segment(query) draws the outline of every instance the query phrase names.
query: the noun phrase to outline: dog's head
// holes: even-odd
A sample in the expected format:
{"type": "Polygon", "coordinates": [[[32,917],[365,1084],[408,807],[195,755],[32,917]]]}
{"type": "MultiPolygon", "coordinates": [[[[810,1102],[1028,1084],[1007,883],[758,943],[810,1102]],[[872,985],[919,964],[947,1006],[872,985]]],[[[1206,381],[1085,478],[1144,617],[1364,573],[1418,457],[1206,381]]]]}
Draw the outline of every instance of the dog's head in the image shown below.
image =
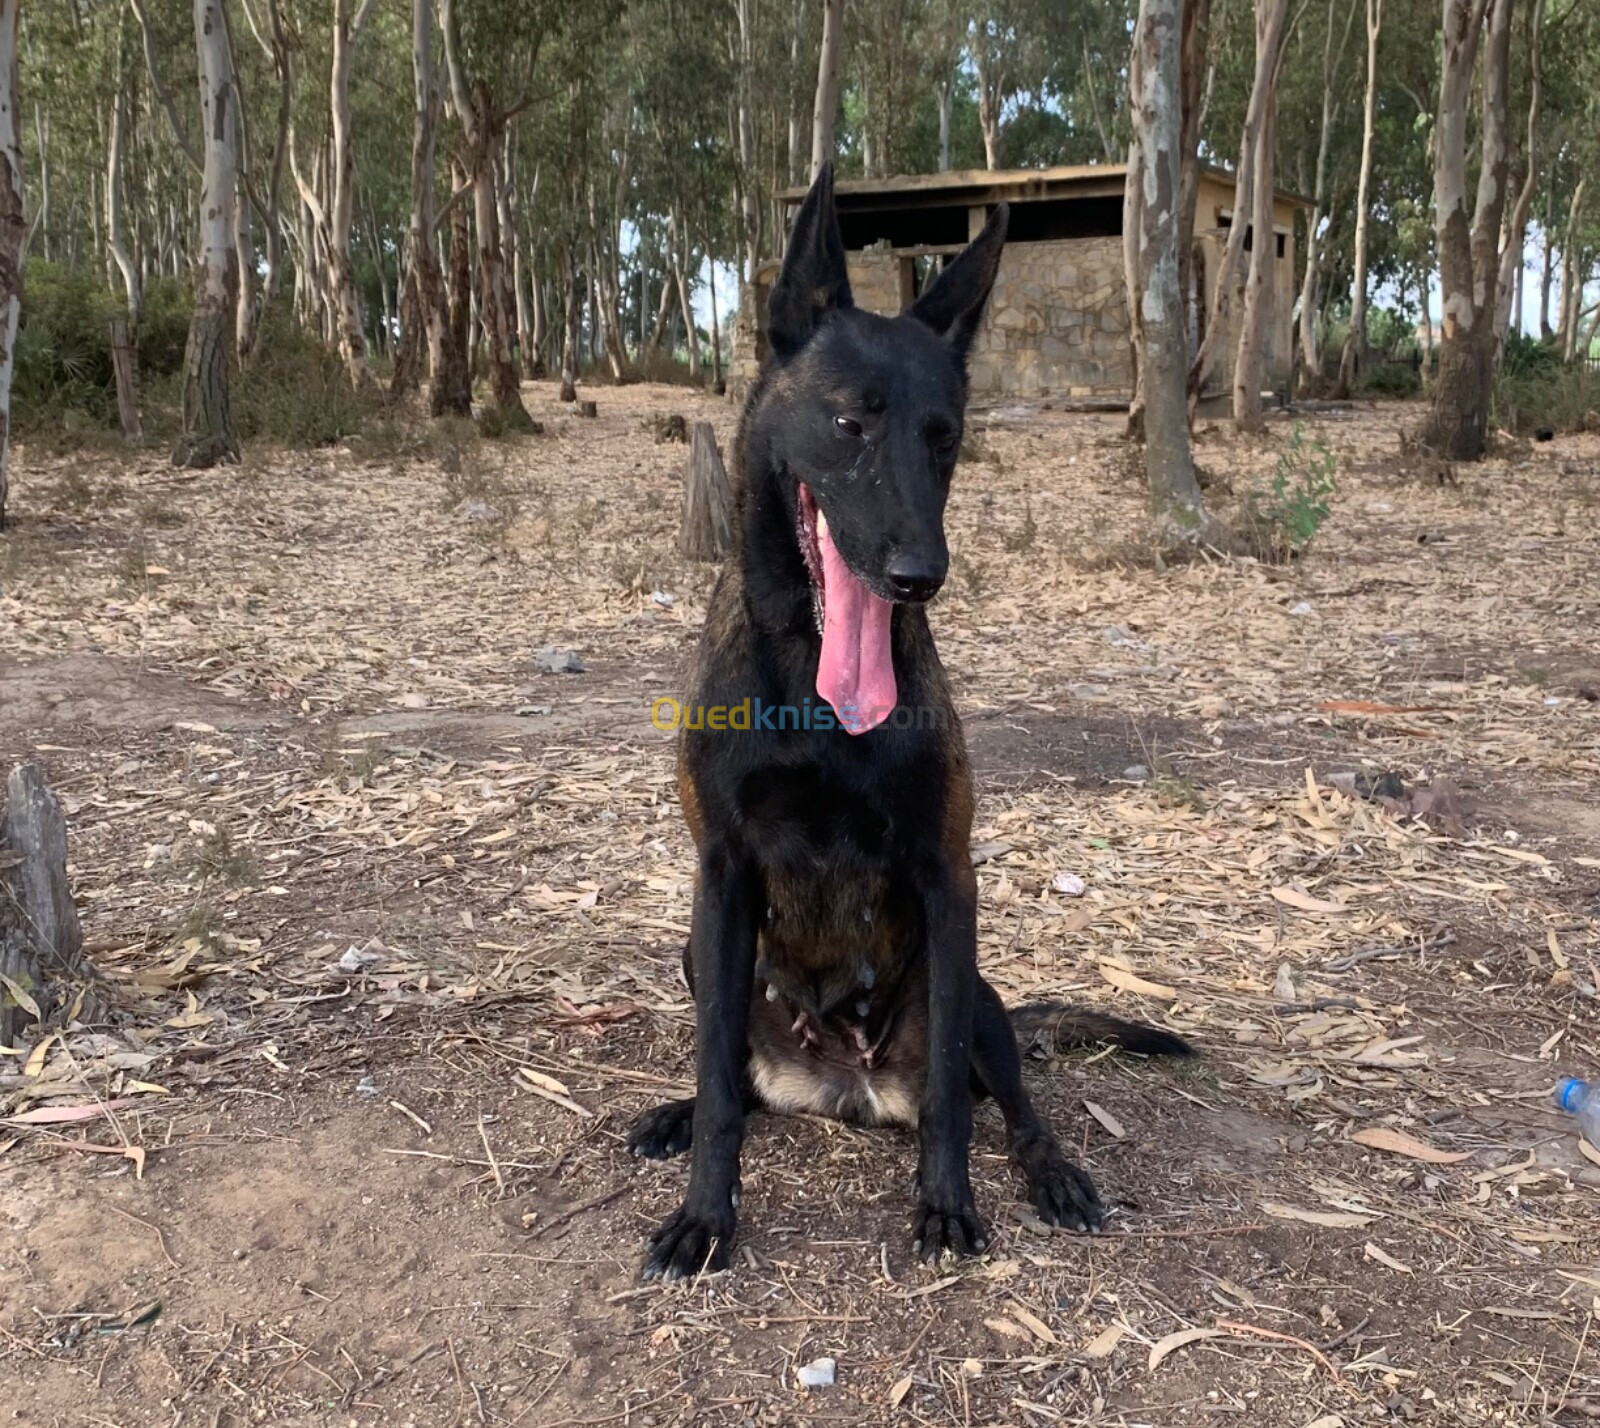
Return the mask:
{"type": "Polygon", "coordinates": [[[773,367],[758,407],[751,413],[750,446],[785,476],[785,490],[824,636],[818,688],[856,733],[883,721],[895,703],[888,645],[893,604],[926,602],[940,590],[950,564],[942,520],[963,431],[967,355],[997,273],[1007,225],[1007,205],[997,205],[984,228],[905,312],[891,319],[854,308],[834,201],[831,166],[823,167],[796,217],[781,270],[770,294],[767,327],[773,367]]]}

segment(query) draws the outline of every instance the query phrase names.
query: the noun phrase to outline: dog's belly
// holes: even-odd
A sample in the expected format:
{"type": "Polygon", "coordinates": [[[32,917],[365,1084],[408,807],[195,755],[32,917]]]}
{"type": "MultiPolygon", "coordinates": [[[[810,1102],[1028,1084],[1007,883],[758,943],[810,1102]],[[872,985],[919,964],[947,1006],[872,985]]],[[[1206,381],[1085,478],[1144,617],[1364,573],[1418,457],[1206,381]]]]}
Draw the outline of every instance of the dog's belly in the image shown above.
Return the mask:
{"type": "Polygon", "coordinates": [[[771,1111],[787,1114],[812,1114],[869,1127],[895,1125],[914,1129],[918,1122],[920,1091],[901,1070],[809,1066],[796,1057],[779,1053],[776,1057],[753,1049],[750,1064],[752,1080],[762,1104],[771,1111]]]}
{"type": "Polygon", "coordinates": [[[782,1013],[768,1017],[759,1002],[751,1022],[750,1077],[762,1104],[772,1111],[790,1114],[812,1114],[865,1126],[917,1126],[926,1061],[902,1036],[893,1041],[876,1064],[866,1065],[845,1031],[824,1027],[821,1048],[797,1044],[782,1013]]]}
{"type": "Polygon", "coordinates": [[[889,1005],[879,1009],[883,1022],[881,1039],[873,1045],[870,1057],[863,1050],[858,1025],[841,1014],[818,1022],[809,1040],[798,1039],[791,1023],[791,1009],[783,999],[770,1000],[759,991],[752,1004],[749,1031],[751,1080],[763,1105],[779,1113],[807,1113],[867,1126],[916,1126],[926,1072],[926,1027],[925,984],[916,978],[896,990],[889,1005]]]}

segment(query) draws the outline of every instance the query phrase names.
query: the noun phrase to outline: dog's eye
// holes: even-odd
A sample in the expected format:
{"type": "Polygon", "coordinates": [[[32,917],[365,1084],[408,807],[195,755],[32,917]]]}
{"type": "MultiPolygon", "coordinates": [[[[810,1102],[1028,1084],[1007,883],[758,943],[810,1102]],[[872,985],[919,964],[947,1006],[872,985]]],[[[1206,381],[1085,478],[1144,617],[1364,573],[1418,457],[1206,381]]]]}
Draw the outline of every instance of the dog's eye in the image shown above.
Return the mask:
{"type": "Polygon", "coordinates": [[[958,433],[954,429],[944,428],[937,428],[929,432],[929,441],[935,452],[941,455],[947,455],[956,450],[959,443],[958,433]]]}
{"type": "Polygon", "coordinates": [[[851,437],[860,437],[863,433],[862,425],[857,421],[851,418],[838,415],[835,419],[835,426],[844,434],[851,437]]]}

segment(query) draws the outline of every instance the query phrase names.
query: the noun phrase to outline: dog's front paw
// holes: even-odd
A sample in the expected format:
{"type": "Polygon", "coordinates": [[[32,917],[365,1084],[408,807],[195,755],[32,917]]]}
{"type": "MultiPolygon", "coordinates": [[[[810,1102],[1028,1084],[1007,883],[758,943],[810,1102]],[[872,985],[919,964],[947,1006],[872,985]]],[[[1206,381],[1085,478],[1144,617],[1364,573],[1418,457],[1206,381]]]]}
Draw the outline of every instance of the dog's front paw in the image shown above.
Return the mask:
{"type": "Polygon", "coordinates": [[[643,1112],[634,1122],[627,1135],[627,1145],[632,1155],[655,1160],[664,1160],[684,1153],[691,1147],[692,1137],[694,1099],[668,1101],[643,1112]]]}
{"type": "Polygon", "coordinates": [[[1017,1159],[1027,1180],[1030,1198],[1041,1219],[1047,1224],[1079,1232],[1097,1233],[1103,1224],[1105,1211],[1089,1175],[1067,1159],[1053,1139],[1035,1141],[1017,1150],[1017,1159]]]}
{"type": "Polygon", "coordinates": [[[645,1280],[673,1281],[692,1277],[702,1272],[716,1272],[727,1268],[736,1222],[731,1204],[726,1212],[707,1214],[686,1204],[667,1219],[650,1239],[642,1274],[645,1280]]]}
{"type": "Polygon", "coordinates": [[[951,1205],[936,1204],[926,1196],[919,1197],[913,1224],[913,1252],[926,1261],[933,1261],[948,1252],[958,1255],[980,1254],[987,1246],[987,1237],[969,1193],[951,1205]]]}

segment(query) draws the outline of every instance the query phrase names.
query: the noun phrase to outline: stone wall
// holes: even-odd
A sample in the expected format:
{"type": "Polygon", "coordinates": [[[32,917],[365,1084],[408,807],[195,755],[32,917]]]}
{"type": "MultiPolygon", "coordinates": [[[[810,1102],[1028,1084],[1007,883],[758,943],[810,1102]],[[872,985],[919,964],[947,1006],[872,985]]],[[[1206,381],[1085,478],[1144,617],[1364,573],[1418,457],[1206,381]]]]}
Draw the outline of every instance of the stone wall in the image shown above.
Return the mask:
{"type": "Polygon", "coordinates": [[[971,394],[982,401],[1010,397],[1125,397],[1131,389],[1131,359],[1120,239],[1107,237],[1013,244],[1005,248],[986,316],[975,340],[969,363],[971,394]]]}
{"type": "Polygon", "coordinates": [[[881,247],[847,252],[847,271],[853,300],[857,308],[889,316],[898,315],[906,304],[902,299],[903,292],[909,297],[909,282],[903,283],[902,268],[912,260],[900,258],[891,248],[881,247]]]}
{"type": "MultiPolygon", "coordinates": [[[[981,400],[1043,396],[1127,396],[1132,382],[1120,240],[1113,237],[1010,244],[1004,250],[985,320],[975,340],[969,364],[972,397],[981,400]]],[[[910,261],[887,249],[849,252],[847,262],[856,306],[890,316],[901,311],[910,261]]]]}
{"type": "MultiPolygon", "coordinates": [[[[1009,244],[1004,251],[988,311],[974,342],[969,365],[973,399],[992,402],[1015,398],[1128,398],[1132,388],[1132,366],[1120,236],[1009,244]]],[[[899,314],[910,300],[912,257],[886,247],[848,252],[848,271],[856,306],[887,315],[899,314]]],[[[1294,203],[1280,197],[1274,221],[1286,247],[1277,261],[1266,367],[1269,384],[1281,389],[1288,385],[1293,351],[1291,313],[1294,300],[1294,203]]],[[[744,294],[735,323],[728,391],[740,401],[766,352],[757,327],[777,265],[765,263],[753,287],[744,294]]],[[[1233,199],[1232,185],[1209,174],[1202,177],[1196,228],[1198,267],[1209,298],[1227,236],[1222,219],[1233,199]]],[[[1229,391],[1241,302],[1230,303],[1229,333],[1218,342],[1204,383],[1207,394],[1229,391]]]]}

